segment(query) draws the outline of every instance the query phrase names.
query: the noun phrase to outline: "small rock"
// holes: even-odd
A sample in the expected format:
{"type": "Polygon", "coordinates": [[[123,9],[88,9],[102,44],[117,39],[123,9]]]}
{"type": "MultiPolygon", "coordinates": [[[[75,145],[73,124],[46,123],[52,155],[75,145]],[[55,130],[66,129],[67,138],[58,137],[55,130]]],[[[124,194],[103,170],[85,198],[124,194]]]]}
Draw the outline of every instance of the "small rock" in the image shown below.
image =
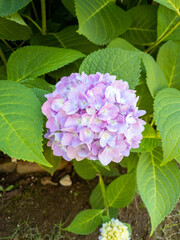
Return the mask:
{"type": "Polygon", "coordinates": [[[63,186],[71,186],[72,185],[72,181],[69,175],[66,175],[60,179],[59,183],[63,186]]]}
{"type": "Polygon", "coordinates": [[[51,185],[54,185],[55,187],[58,183],[53,182],[50,177],[45,177],[41,178],[41,184],[44,185],[49,185],[47,184],[51,185]]]}

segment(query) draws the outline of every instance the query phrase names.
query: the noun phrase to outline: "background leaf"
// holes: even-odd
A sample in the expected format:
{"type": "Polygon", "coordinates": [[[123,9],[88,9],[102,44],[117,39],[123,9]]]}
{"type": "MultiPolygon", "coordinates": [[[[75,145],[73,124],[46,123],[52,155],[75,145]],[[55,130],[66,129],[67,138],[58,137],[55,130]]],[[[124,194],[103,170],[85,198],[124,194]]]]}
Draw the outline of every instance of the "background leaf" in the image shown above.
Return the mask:
{"type": "Polygon", "coordinates": [[[154,59],[149,55],[147,54],[143,54],[143,62],[146,70],[147,78],[146,80],[147,84],[147,85],[152,96],[153,98],[157,93],[157,92],[164,88],[168,87],[168,83],[166,78],[163,73],[159,67],[156,63],[154,59]]]}
{"type": "Polygon", "coordinates": [[[25,40],[29,39],[31,34],[32,34],[31,30],[18,13],[15,13],[10,16],[6,18],[0,17],[0,38],[3,39],[15,41],[16,40],[25,40]]]}
{"type": "Polygon", "coordinates": [[[48,82],[41,78],[32,78],[28,79],[24,79],[19,82],[20,83],[29,88],[37,88],[51,92],[54,90],[54,85],[49,84],[48,82]]]}
{"type": "Polygon", "coordinates": [[[146,84],[144,82],[143,84],[136,86],[135,91],[136,89],[136,95],[139,96],[139,101],[138,99],[137,105],[139,109],[142,109],[146,111],[146,115],[149,115],[153,113],[153,99],[146,84]]]}
{"type": "Polygon", "coordinates": [[[61,0],[63,4],[70,13],[74,16],[76,16],[75,7],[75,5],[74,0],[61,0]]]}
{"type": "Polygon", "coordinates": [[[155,2],[159,2],[157,3],[161,4],[170,9],[177,12],[178,14],[179,12],[180,4],[180,0],[155,0],[155,2]]]}
{"type": "Polygon", "coordinates": [[[22,79],[33,78],[37,77],[48,72],[55,70],[84,56],[83,54],[77,51],[69,49],[56,48],[52,47],[36,46],[29,46],[18,49],[14,52],[10,57],[8,61],[7,68],[7,75],[9,80],[17,81],[18,82],[22,80],[22,79]]]}
{"type": "Polygon", "coordinates": [[[169,41],[163,45],[160,49],[158,53],[157,60],[157,62],[161,69],[165,75],[168,81],[168,86],[176,88],[180,90],[180,42],[176,41],[169,41]]]}
{"type": "Polygon", "coordinates": [[[90,196],[89,201],[90,204],[92,208],[97,209],[102,209],[106,206],[104,206],[104,201],[102,192],[99,182],[96,187],[93,190],[90,196]]]}
{"type": "Polygon", "coordinates": [[[83,36],[78,34],[77,31],[78,27],[77,25],[73,25],[65,28],[59,32],[55,33],[50,33],[46,35],[43,35],[39,34],[32,38],[31,41],[31,45],[36,45],[53,46],[57,47],[74,49],[82,52],[86,54],[87,54],[94,51],[98,49],[98,48],[99,47],[92,43],[87,39],[83,36]]]}
{"type": "Polygon", "coordinates": [[[171,88],[167,88],[162,90],[157,94],[157,95],[155,99],[154,109],[155,113],[155,121],[156,123],[162,139],[163,148],[164,152],[164,158],[162,163],[164,164],[171,160],[175,158],[175,159],[180,157],[180,91],[176,89],[171,88]]]}
{"type": "Polygon", "coordinates": [[[125,31],[130,26],[131,22],[128,14],[122,9],[115,5],[112,0],[98,0],[100,1],[92,0],[75,0],[76,12],[79,24],[78,33],[85,35],[88,39],[96,44],[101,44],[99,45],[105,44],[117,37],[125,31]]]}
{"type": "Polygon", "coordinates": [[[51,148],[46,145],[44,145],[43,150],[43,152],[44,156],[49,163],[50,163],[52,167],[41,166],[44,168],[44,169],[52,175],[54,174],[54,173],[57,169],[62,159],[63,158],[58,156],[53,155],[53,152],[51,148]]]}
{"type": "Polygon", "coordinates": [[[138,154],[133,152],[132,151],[128,157],[124,157],[120,163],[121,166],[125,168],[127,168],[128,172],[129,173],[130,173],[136,169],[139,158],[138,154]]]}
{"type": "Polygon", "coordinates": [[[31,0],[15,0],[17,1],[11,0],[1,0],[0,3],[0,16],[7,16],[15,12],[16,12],[28,4],[31,0]]]}
{"type": "Polygon", "coordinates": [[[134,51],[138,51],[139,50],[126,40],[122,38],[118,37],[120,38],[117,38],[111,41],[108,45],[108,47],[115,48],[120,48],[124,50],[134,51]]]}
{"type": "MultiPolygon", "coordinates": [[[[180,16],[175,12],[174,11],[167,8],[161,5],[160,5],[158,9],[158,20],[157,31],[157,35],[158,39],[159,39],[171,30],[180,20],[180,16]]],[[[180,40],[180,26],[173,31],[172,32],[165,40],[180,40]]]]}
{"type": "Polygon", "coordinates": [[[139,143],[139,148],[135,149],[132,149],[132,152],[150,152],[156,147],[159,145],[159,139],[158,139],[155,131],[153,127],[150,126],[152,125],[146,124],[145,127],[145,129],[142,134],[143,136],[143,140],[142,138],[140,145],[139,143]]]}
{"type": "Polygon", "coordinates": [[[108,186],[106,192],[107,201],[109,206],[111,207],[118,208],[122,208],[130,204],[134,197],[136,188],[135,173],[133,172],[134,173],[126,174],[122,175],[111,182],[108,186]]]}
{"type": "Polygon", "coordinates": [[[95,178],[98,171],[98,165],[87,159],[83,159],[85,160],[79,161],[74,160],[73,162],[75,171],[76,171],[78,175],[84,179],[91,179],[95,178]]]}
{"type": "Polygon", "coordinates": [[[153,5],[141,5],[133,8],[128,11],[128,13],[131,17],[132,19],[132,23],[128,30],[121,36],[130,42],[134,44],[141,45],[147,45],[152,43],[156,40],[157,18],[157,6],[153,5]]]}
{"type": "Polygon", "coordinates": [[[89,209],[81,212],[77,215],[68,227],[63,230],[69,231],[74,233],[83,235],[87,235],[93,232],[101,223],[101,215],[103,211],[102,209],[98,210],[93,209],[89,209]]]}
{"type": "Polygon", "coordinates": [[[20,84],[10,81],[6,81],[0,80],[0,103],[1,101],[0,110],[0,148],[3,152],[8,154],[10,157],[14,157],[20,159],[26,160],[48,166],[52,166],[47,162],[42,153],[42,136],[43,116],[41,112],[41,106],[38,100],[31,90],[25,87],[20,84]]]}
{"type": "Polygon", "coordinates": [[[108,73],[112,75],[116,75],[117,79],[121,79],[128,82],[131,89],[134,89],[138,82],[140,75],[140,66],[141,60],[140,58],[141,56],[139,52],[132,51],[128,51],[117,48],[109,48],[101,50],[95,52],[91,54],[85,59],[80,67],[80,72],[84,71],[86,74],[90,74],[98,72],[104,73],[108,73]]]}
{"type": "Polygon", "coordinates": [[[178,200],[180,192],[180,174],[177,166],[175,162],[173,161],[162,167],[160,165],[163,158],[163,154],[161,148],[158,147],[149,153],[142,153],[141,157],[140,157],[137,169],[137,178],[138,188],[142,199],[150,215],[151,221],[151,235],[159,224],[172,210],[178,200]]]}

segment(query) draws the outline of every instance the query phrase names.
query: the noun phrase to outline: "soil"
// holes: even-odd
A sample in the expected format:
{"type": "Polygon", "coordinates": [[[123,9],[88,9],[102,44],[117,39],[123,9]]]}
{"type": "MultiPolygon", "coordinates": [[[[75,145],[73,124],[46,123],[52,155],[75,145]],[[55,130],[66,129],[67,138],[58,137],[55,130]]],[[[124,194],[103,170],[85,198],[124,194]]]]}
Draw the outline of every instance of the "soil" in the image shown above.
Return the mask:
{"type": "MultiPolygon", "coordinates": [[[[5,192],[0,199],[0,239],[11,239],[15,240],[28,239],[26,240],[37,239],[49,240],[51,238],[46,236],[46,234],[50,234],[54,228],[55,224],[64,223],[63,227],[67,226],[80,211],[86,209],[90,208],[88,200],[92,190],[96,186],[98,179],[87,181],[82,179],[74,173],[73,169],[66,169],[56,172],[52,179],[53,181],[58,183],[60,177],[62,177],[67,172],[71,175],[72,185],[68,187],[64,187],[58,184],[57,186],[49,185],[43,186],[41,183],[41,178],[45,176],[51,176],[46,173],[21,176],[14,173],[8,174],[1,174],[0,179],[0,185],[6,187],[12,184],[14,185],[14,189],[9,192],[5,192]],[[33,229],[37,229],[43,238],[32,238],[33,229]],[[19,232],[17,231],[18,227],[24,225],[24,229],[19,232]],[[31,230],[31,235],[28,235],[29,227],[31,230]]],[[[131,224],[132,230],[132,240],[154,240],[158,239],[167,240],[176,240],[180,239],[179,225],[180,223],[180,215],[179,210],[180,204],[179,202],[173,211],[157,229],[153,236],[149,238],[150,230],[150,220],[146,209],[139,196],[137,195],[132,203],[127,207],[119,211],[119,217],[120,221],[131,224]]],[[[87,236],[80,236],[63,231],[61,238],[53,238],[51,239],[76,240],[97,240],[99,235],[99,228],[95,232],[87,236]]]]}

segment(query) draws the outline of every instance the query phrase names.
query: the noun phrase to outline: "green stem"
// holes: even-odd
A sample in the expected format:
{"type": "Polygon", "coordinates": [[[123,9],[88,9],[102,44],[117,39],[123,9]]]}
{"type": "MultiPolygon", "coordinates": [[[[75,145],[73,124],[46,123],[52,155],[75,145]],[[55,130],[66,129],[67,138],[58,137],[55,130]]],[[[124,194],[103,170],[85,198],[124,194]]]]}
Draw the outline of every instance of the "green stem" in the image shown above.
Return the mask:
{"type": "Polygon", "coordinates": [[[1,39],[6,46],[10,49],[11,49],[12,53],[14,51],[12,47],[10,46],[6,40],[2,39],[1,39]]]}
{"type": "Polygon", "coordinates": [[[7,61],[5,56],[0,46],[0,56],[2,60],[2,61],[6,67],[7,64],[7,61]]]}
{"type": "Polygon", "coordinates": [[[37,22],[39,20],[38,16],[35,5],[33,1],[33,0],[31,2],[34,13],[36,20],[37,22]]]}
{"type": "Polygon", "coordinates": [[[147,52],[149,52],[158,45],[172,33],[180,24],[180,20],[179,22],[177,22],[171,30],[165,34],[160,38],[152,45],[143,52],[149,53],[147,52]]]}
{"type": "Polygon", "coordinates": [[[47,30],[46,25],[46,5],[45,0],[41,0],[41,7],[42,21],[42,34],[45,35],[47,30]]]}
{"type": "Polygon", "coordinates": [[[142,0],[139,0],[137,4],[137,6],[141,4],[142,0]]]}
{"type": "Polygon", "coordinates": [[[105,208],[106,208],[107,216],[109,216],[109,208],[107,202],[105,191],[105,187],[103,179],[101,174],[99,172],[99,182],[101,189],[103,197],[105,208]]]}
{"type": "Polygon", "coordinates": [[[30,17],[26,15],[22,14],[22,16],[26,18],[32,22],[38,29],[42,34],[42,30],[40,26],[30,17]]]}

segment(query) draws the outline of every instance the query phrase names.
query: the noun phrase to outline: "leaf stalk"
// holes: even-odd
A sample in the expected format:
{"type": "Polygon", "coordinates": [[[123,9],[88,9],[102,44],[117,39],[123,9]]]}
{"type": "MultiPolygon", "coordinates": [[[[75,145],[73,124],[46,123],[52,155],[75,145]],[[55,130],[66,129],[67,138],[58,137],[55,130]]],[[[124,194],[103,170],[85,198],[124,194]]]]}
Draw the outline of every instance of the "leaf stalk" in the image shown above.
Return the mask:
{"type": "Polygon", "coordinates": [[[7,61],[5,56],[0,46],[0,56],[4,65],[6,66],[7,65],[7,61]]]}
{"type": "Polygon", "coordinates": [[[41,0],[41,8],[42,22],[42,34],[45,35],[46,35],[47,30],[46,21],[46,4],[45,0],[41,0]]]}

